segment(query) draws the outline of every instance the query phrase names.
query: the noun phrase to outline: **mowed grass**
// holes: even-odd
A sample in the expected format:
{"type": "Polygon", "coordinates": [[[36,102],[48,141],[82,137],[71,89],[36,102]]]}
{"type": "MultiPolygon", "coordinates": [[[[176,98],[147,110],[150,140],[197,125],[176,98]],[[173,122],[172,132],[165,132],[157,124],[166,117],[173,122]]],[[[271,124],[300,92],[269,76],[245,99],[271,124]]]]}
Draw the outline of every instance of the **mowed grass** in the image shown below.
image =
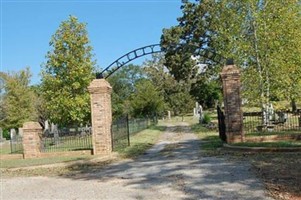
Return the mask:
{"type": "Polygon", "coordinates": [[[158,140],[159,136],[162,134],[166,127],[162,126],[153,126],[148,129],[142,131],[136,134],[130,136],[130,146],[126,147],[124,147],[116,148],[116,152],[118,152],[122,158],[134,158],[138,156],[143,154],[146,150],[153,146],[158,140]]]}
{"type": "Polygon", "coordinates": [[[7,141],[1,145],[0,148],[0,157],[1,155],[2,154],[10,154],[11,153],[11,149],[9,141],[7,141]]]}
{"type": "MultiPolygon", "coordinates": [[[[151,128],[147,129],[136,134],[131,137],[131,146],[117,149],[118,157],[123,158],[134,158],[142,154],[153,145],[155,144],[158,139],[160,135],[166,128],[162,126],[152,126],[151,128]]],[[[3,169],[15,168],[26,167],[34,166],[45,165],[60,163],[68,163],[76,161],[85,161],[89,162],[92,159],[96,158],[96,156],[90,155],[79,155],[77,156],[63,156],[44,158],[22,159],[4,160],[0,160],[0,168],[3,169]]],[[[47,174],[47,170],[44,170],[46,174],[47,174]]]]}
{"type": "Polygon", "coordinates": [[[223,141],[219,138],[219,134],[217,130],[211,130],[207,128],[200,124],[193,124],[191,127],[192,131],[196,134],[201,141],[201,148],[202,152],[206,155],[214,155],[218,154],[219,149],[223,146],[223,141]]]}
{"type": "Polygon", "coordinates": [[[253,142],[235,143],[230,145],[237,146],[256,147],[268,147],[275,148],[292,147],[301,147],[301,141],[277,141],[273,142],[253,142]]]}
{"type": "Polygon", "coordinates": [[[79,155],[77,156],[69,156],[42,158],[22,159],[0,160],[0,168],[11,168],[28,167],[33,166],[44,165],[60,163],[66,163],[74,161],[84,160],[88,160],[94,157],[91,155],[79,155]]]}

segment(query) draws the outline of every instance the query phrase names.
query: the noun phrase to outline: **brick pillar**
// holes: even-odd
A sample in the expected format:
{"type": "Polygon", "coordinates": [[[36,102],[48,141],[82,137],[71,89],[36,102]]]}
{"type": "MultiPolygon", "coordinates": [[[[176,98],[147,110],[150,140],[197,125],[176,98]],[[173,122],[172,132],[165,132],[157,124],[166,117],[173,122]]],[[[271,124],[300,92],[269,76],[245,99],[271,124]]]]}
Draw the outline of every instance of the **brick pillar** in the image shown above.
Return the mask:
{"type": "Polygon", "coordinates": [[[40,148],[41,142],[42,128],[38,122],[27,122],[23,124],[23,144],[24,158],[36,158],[40,156],[40,148]]]}
{"type": "Polygon", "coordinates": [[[93,155],[99,155],[108,154],[112,152],[112,144],[111,131],[112,117],[111,100],[111,96],[112,88],[108,82],[104,79],[94,79],[90,84],[88,88],[90,93],[91,105],[91,113],[92,129],[93,151],[93,155]]]}
{"type": "Polygon", "coordinates": [[[225,116],[225,120],[227,140],[228,143],[239,142],[244,142],[243,125],[243,115],[241,107],[241,103],[240,90],[241,85],[240,80],[240,72],[238,68],[234,65],[226,65],[223,69],[221,75],[222,80],[223,84],[224,106],[225,116]]]}

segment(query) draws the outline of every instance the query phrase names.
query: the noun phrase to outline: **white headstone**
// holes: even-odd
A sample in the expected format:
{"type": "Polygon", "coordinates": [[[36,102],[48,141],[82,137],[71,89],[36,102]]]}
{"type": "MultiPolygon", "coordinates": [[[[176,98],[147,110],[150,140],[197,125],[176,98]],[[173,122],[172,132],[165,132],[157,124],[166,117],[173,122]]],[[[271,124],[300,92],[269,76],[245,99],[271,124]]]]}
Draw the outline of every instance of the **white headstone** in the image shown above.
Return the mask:
{"type": "Polygon", "coordinates": [[[58,144],[59,142],[59,133],[57,125],[56,125],[52,123],[51,126],[51,134],[52,132],[54,136],[55,144],[58,144]]]}
{"type": "Polygon", "coordinates": [[[18,128],[18,135],[22,137],[23,135],[23,128],[18,128]]]}
{"type": "Polygon", "coordinates": [[[199,122],[202,123],[203,121],[204,116],[203,109],[201,105],[200,104],[198,109],[199,117],[199,122]]]}
{"type": "Polygon", "coordinates": [[[45,122],[45,130],[49,130],[49,123],[47,119],[45,122]]]}
{"type": "Polygon", "coordinates": [[[14,129],[10,129],[10,135],[11,141],[15,141],[16,139],[16,130],[14,129]]]}
{"type": "Polygon", "coordinates": [[[0,142],[3,141],[3,131],[1,127],[0,128],[0,142]]]}
{"type": "Polygon", "coordinates": [[[168,120],[171,120],[171,113],[172,112],[168,111],[168,120]]]}

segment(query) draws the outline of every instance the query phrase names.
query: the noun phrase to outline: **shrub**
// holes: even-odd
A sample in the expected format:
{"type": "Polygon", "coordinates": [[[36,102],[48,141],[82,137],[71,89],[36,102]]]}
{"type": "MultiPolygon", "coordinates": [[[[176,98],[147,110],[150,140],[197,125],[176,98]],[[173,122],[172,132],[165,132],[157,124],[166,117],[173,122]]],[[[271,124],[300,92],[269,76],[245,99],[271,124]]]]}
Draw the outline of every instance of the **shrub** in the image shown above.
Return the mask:
{"type": "Polygon", "coordinates": [[[204,113],[204,114],[202,122],[204,124],[209,124],[211,122],[211,118],[209,114],[208,113],[204,113]]]}
{"type": "Polygon", "coordinates": [[[8,141],[10,138],[10,134],[8,130],[3,130],[3,138],[7,139],[8,141]]]}

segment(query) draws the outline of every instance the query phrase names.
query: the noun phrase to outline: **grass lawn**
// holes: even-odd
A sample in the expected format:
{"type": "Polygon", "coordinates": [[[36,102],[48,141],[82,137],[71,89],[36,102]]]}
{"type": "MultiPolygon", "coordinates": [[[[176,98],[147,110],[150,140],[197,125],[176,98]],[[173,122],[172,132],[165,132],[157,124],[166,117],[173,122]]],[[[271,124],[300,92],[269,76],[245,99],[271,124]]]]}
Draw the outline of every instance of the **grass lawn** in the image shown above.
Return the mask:
{"type": "Polygon", "coordinates": [[[5,143],[0,146],[0,157],[1,155],[2,154],[10,154],[11,153],[11,149],[9,141],[6,141],[5,143]]]}
{"type": "Polygon", "coordinates": [[[275,142],[250,142],[240,143],[230,144],[234,146],[238,146],[255,147],[274,147],[278,148],[285,147],[301,147],[301,141],[279,141],[275,142]]]}
{"type": "Polygon", "coordinates": [[[108,158],[100,161],[94,161],[97,160],[97,156],[88,155],[59,157],[42,158],[28,159],[6,160],[0,160],[0,168],[1,176],[40,176],[38,175],[47,176],[64,176],[73,175],[77,173],[91,172],[94,170],[98,170],[102,167],[116,160],[127,158],[134,158],[142,154],[156,142],[161,133],[165,130],[165,126],[153,126],[150,128],[142,131],[132,136],[131,137],[131,146],[125,148],[121,148],[117,150],[117,155],[108,158]],[[61,166],[46,168],[36,167],[34,166],[53,164],[57,163],[69,163],[72,165],[70,166],[61,166]],[[86,161],[80,163],[71,164],[72,161],[86,161]],[[22,167],[33,167],[35,168],[29,169],[22,169],[22,167]],[[21,168],[16,170],[8,170],[13,168],[21,168]]]}
{"type": "Polygon", "coordinates": [[[201,145],[201,149],[205,156],[206,155],[218,155],[218,153],[219,149],[223,146],[223,142],[221,141],[219,137],[219,133],[215,130],[211,130],[199,124],[193,124],[191,127],[192,130],[198,137],[202,142],[201,145]]]}
{"type": "Polygon", "coordinates": [[[271,131],[266,131],[262,132],[253,132],[245,134],[246,137],[257,136],[263,136],[278,135],[285,135],[283,136],[287,135],[296,134],[301,134],[301,131],[287,131],[283,132],[271,131]]]}
{"type": "Polygon", "coordinates": [[[59,157],[41,158],[23,159],[2,160],[0,160],[0,168],[11,168],[26,167],[33,166],[50,164],[61,163],[66,163],[71,161],[86,160],[93,158],[93,156],[89,155],[81,155],[77,156],[59,157]]]}
{"type": "Polygon", "coordinates": [[[160,134],[165,130],[165,126],[153,126],[150,128],[142,131],[136,134],[130,136],[130,143],[131,145],[127,147],[116,148],[116,152],[118,152],[122,157],[127,158],[134,158],[142,154],[148,149],[154,145],[158,139],[160,134]]]}

